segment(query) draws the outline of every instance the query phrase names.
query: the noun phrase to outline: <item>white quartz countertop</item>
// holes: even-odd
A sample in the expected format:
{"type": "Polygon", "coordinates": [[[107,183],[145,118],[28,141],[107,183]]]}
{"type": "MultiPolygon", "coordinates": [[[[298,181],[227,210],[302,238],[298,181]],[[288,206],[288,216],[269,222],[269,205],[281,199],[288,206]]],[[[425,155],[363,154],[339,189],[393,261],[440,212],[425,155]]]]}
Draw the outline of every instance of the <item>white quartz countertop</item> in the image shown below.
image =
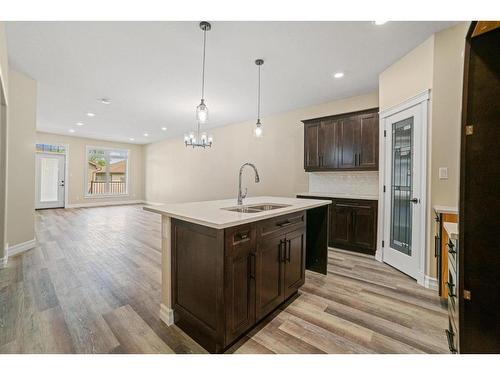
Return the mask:
{"type": "Polygon", "coordinates": [[[459,232],[458,225],[457,223],[445,222],[444,221],[443,226],[448,235],[451,239],[456,240],[458,239],[459,232]]]}
{"type": "Polygon", "coordinates": [[[367,195],[352,193],[337,193],[317,192],[300,192],[302,193],[297,193],[297,195],[306,196],[321,197],[334,198],[355,199],[374,200],[378,200],[378,195],[367,195]]]}
{"type": "Polygon", "coordinates": [[[433,206],[434,211],[439,214],[439,213],[443,213],[458,214],[458,207],[454,206],[448,206],[437,205],[433,206]]]}
{"type": "Polygon", "coordinates": [[[263,211],[255,213],[243,213],[224,210],[223,208],[237,207],[237,203],[236,199],[219,200],[182,203],[175,203],[156,206],[145,206],[144,210],[170,217],[214,228],[221,229],[274,217],[303,210],[314,208],[330,204],[332,201],[279,197],[264,196],[247,198],[243,200],[243,205],[272,204],[285,204],[289,206],[267,211],[263,211]]]}

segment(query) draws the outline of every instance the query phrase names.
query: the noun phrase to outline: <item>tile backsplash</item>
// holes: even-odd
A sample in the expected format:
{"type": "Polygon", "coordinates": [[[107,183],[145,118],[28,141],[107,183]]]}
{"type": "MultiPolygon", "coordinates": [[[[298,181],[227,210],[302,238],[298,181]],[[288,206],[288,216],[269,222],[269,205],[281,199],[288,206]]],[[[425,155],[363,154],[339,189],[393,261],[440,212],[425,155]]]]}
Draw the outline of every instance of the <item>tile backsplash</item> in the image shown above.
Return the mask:
{"type": "Polygon", "coordinates": [[[309,192],[337,193],[346,194],[373,195],[378,195],[378,181],[379,175],[378,171],[371,171],[369,172],[331,172],[309,173],[309,192]]]}

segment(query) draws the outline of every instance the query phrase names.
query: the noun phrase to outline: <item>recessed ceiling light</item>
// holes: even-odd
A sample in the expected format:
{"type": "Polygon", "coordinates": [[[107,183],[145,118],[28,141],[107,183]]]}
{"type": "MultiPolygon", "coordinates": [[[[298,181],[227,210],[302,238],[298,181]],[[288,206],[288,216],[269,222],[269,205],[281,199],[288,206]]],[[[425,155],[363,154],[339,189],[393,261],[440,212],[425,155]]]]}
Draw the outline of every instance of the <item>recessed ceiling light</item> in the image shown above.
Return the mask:
{"type": "Polygon", "coordinates": [[[374,24],[379,26],[382,25],[383,25],[389,21],[374,21],[374,24]]]}
{"type": "Polygon", "coordinates": [[[76,131],[74,129],[70,129],[68,130],[70,133],[74,133],[76,131]]]}
{"type": "Polygon", "coordinates": [[[147,133],[142,134],[146,137],[148,137],[150,135],[147,133]]]}
{"type": "Polygon", "coordinates": [[[85,124],[82,122],[77,122],[76,125],[78,126],[82,126],[85,124]]]}
{"type": "Polygon", "coordinates": [[[131,138],[133,137],[129,138],[130,141],[134,141],[135,139],[136,138],[131,138]]]}
{"type": "Polygon", "coordinates": [[[89,117],[94,117],[95,115],[96,114],[92,112],[88,112],[85,114],[89,117]]]}
{"type": "Polygon", "coordinates": [[[334,78],[342,78],[344,75],[344,73],[342,72],[338,72],[334,74],[334,78]]]}
{"type": "Polygon", "coordinates": [[[102,104],[106,104],[107,105],[111,104],[111,99],[107,98],[101,98],[100,100],[102,104]]]}
{"type": "Polygon", "coordinates": [[[167,127],[162,127],[161,129],[162,131],[166,131],[167,129],[167,127]]]}

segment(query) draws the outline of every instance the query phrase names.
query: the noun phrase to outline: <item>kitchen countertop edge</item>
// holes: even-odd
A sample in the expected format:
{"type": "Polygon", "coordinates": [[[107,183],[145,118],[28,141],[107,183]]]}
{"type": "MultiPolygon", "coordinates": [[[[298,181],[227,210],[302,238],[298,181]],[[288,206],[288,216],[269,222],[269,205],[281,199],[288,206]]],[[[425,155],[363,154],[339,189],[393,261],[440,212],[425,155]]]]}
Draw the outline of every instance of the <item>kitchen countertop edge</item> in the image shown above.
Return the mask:
{"type": "MultiPolygon", "coordinates": [[[[144,206],[143,209],[147,211],[176,219],[217,229],[223,229],[240,225],[259,221],[304,210],[315,208],[327,205],[332,202],[323,200],[308,200],[299,205],[293,204],[289,207],[286,207],[273,210],[256,213],[230,213],[238,216],[224,222],[219,222],[206,220],[199,218],[192,214],[175,213],[175,209],[168,209],[169,205],[153,206],[144,206]],[[241,217],[243,215],[248,217],[241,217]]],[[[274,200],[274,203],[283,203],[287,200],[297,200],[301,198],[268,197],[254,197],[247,200],[244,205],[259,204],[259,200],[264,201],[274,200]]],[[[236,206],[232,200],[223,200],[219,201],[187,202],[192,205],[197,203],[202,204],[209,202],[221,202],[223,207],[216,207],[212,209],[219,210],[226,207],[236,206]]],[[[226,215],[231,211],[225,211],[226,215]]],[[[173,205],[183,205],[181,203],[173,205]]]]}
{"type": "Polygon", "coordinates": [[[338,193],[315,192],[314,192],[302,192],[295,194],[298,196],[322,197],[330,198],[347,199],[372,200],[376,200],[377,202],[379,198],[378,195],[366,195],[360,194],[338,193]]]}

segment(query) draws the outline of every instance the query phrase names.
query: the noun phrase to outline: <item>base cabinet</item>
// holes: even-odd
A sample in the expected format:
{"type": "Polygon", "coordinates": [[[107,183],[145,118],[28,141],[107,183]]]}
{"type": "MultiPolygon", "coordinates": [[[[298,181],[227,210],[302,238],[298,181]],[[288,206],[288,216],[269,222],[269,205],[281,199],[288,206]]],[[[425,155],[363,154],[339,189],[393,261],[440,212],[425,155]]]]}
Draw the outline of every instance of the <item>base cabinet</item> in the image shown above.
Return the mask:
{"type": "Polygon", "coordinates": [[[328,246],[367,254],[374,255],[376,250],[377,220],[378,202],[374,200],[350,199],[343,199],[327,197],[303,195],[298,195],[299,198],[331,200],[332,204],[328,208],[328,246]]]}
{"type": "Polygon", "coordinates": [[[172,265],[173,276],[172,291],[175,323],[189,335],[210,352],[221,353],[252,327],[298,291],[305,281],[306,239],[306,213],[304,211],[248,224],[219,230],[174,219],[172,223],[172,265]]]}
{"type": "Polygon", "coordinates": [[[333,247],[355,251],[371,255],[375,255],[376,245],[377,215],[377,201],[334,199],[332,201],[330,220],[329,245],[333,247]]]}

